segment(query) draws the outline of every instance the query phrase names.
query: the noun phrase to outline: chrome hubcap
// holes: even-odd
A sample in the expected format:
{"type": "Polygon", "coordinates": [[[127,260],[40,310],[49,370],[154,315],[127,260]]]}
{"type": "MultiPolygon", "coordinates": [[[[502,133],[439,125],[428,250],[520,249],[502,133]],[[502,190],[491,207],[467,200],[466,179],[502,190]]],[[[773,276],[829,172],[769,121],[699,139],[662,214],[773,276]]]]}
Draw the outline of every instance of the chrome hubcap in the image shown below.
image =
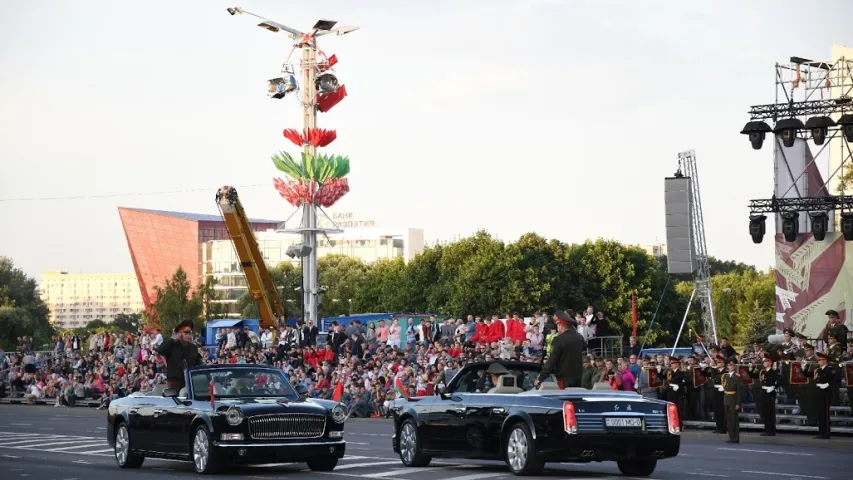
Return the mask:
{"type": "Polygon", "coordinates": [[[511,434],[507,444],[507,460],[513,470],[518,471],[523,469],[527,461],[529,447],[527,438],[522,429],[516,427],[511,434]]]}
{"type": "Polygon", "coordinates": [[[400,451],[401,457],[405,463],[411,463],[414,461],[417,437],[416,439],[417,434],[415,428],[411,423],[407,423],[403,428],[400,435],[400,451]]]}
{"type": "Polygon", "coordinates": [[[116,437],[115,450],[116,460],[120,465],[124,465],[129,455],[129,438],[127,428],[123,425],[119,427],[116,437]]]}
{"type": "Polygon", "coordinates": [[[208,461],[209,448],[207,435],[204,430],[198,430],[193,443],[193,459],[195,467],[197,471],[204,471],[208,461]]]}

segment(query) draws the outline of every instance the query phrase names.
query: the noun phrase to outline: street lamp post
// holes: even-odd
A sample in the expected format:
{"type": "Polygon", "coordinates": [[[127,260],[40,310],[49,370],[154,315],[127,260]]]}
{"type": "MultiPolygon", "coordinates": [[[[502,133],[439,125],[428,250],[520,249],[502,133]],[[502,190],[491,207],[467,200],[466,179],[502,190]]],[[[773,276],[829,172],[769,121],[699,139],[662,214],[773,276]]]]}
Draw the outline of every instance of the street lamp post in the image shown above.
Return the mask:
{"type": "MultiPolygon", "coordinates": [[[[300,98],[303,110],[303,127],[305,131],[316,128],[318,107],[317,76],[320,66],[317,60],[317,37],[331,34],[339,36],[358,30],[357,26],[344,26],[336,27],[337,21],[319,20],[310,31],[306,33],[247,11],[240,7],[227,8],[228,13],[232,15],[243,14],[253,16],[261,20],[258,26],[274,33],[285,32],[289,38],[297,41],[296,46],[302,50],[300,98]]],[[[313,201],[302,204],[302,221],[299,228],[290,230],[282,229],[277,231],[287,233],[300,233],[308,254],[302,256],[303,266],[303,321],[313,321],[319,326],[318,309],[320,296],[325,292],[318,287],[317,264],[317,233],[340,233],[341,229],[330,229],[318,228],[317,217],[317,203],[313,201]]],[[[302,152],[313,157],[316,155],[316,145],[305,141],[302,152]]],[[[282,93],[272,98],[281,98],[286,94],[282,93]]]]}

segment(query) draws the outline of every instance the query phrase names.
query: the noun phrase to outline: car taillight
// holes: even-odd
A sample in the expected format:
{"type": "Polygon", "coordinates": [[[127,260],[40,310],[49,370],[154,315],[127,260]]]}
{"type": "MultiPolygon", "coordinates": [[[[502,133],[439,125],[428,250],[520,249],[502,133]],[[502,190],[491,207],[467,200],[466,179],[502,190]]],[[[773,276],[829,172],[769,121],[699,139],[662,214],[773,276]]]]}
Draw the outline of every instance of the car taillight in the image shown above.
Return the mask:
{"type": "Polygon", "coordinates": [[[568,434],[577,434],[577,420],[575,412],[575,408],[572,402],[566,401],[563,406],[563,413],[564,431],[568,434]]]}
{"type": "Polygon", "coordinates": [[[679,416],[677,408],[674,403],[669,403],[667,408],[668,428],[670,434],[680,435],[680,427],[679,416]]]}

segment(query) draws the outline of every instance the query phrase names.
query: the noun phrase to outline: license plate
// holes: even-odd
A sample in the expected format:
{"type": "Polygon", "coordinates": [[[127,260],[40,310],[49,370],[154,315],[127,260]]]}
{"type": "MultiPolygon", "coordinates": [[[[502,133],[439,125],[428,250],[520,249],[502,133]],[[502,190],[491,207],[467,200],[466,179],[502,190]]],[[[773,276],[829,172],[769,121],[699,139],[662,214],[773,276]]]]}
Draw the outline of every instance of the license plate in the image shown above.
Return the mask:
{"type": "Polygon", "coordinates": [[[642,426],[642,418],[605,418],[605,423],[606,427],[625,428],[638,428],[642,426]]]}

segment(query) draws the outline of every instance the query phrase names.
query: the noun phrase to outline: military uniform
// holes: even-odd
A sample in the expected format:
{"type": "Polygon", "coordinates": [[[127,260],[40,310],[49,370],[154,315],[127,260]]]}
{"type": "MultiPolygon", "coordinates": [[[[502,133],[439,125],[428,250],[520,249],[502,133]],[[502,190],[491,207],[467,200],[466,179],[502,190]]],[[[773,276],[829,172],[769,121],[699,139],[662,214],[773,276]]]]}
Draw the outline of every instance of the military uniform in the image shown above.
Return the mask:
{"type": "Polygon", "coordinates": [[[833,324],[825,329],[823,340],[828,342],[828,338],[830,335],[835,336],[843,352],[847,349],[849,330],[843,323],[834,323],[839,319],[839,315],[835,310],[830,310],[825,313],[833,324]]]}
{"type": "Polygon", "coordinates": [[[761,412],[761,417],[764,424],[765,430],[762,436],[775,436],[776,430],[776,399],[777,391],[782,385],[778,371],[772,367],[772,360],[769,355],[766,355],[764,361],[764,368],[760,371],[758,384],[760,388],[760,392],[756,403],[762,405],[761,412]]]}
{"type": "Polygon", "coordinates": [[[817,411],[817,418],[819,433],[818,438],[826,439],[830,438],[830,403],[831,399],[830,386],[835,381],[835,369],[828,365],[828,357],[823,353],[818,353],[817,355],[820,365],[815,370],[813,374],[816,388],[815,396],[817,411]]]}
{"type": "Polygon", "coordinates": [[[713,416],[716,426],[715,433],[723,434],[727,432],[727,424],[725,415],[724,388],[721,377],[725,374],[724,357],[718,355],[716,358],[717,366],[707,368],[701,373],[708,378],[709,384],[705,384],[711,388],[713,416]]]}
{"type": "Polygon", "coordinates": [[[665,388],[664,399],[676,405],[681,429],[683,429],[684,409],[684,398],[686,394],[688,385],[685,372],[680,369],[680,360],[677,358],[670,358],[671,367],[664,373],[659,371],[658,375],[665,378],[665,388]]]}
{"type": "MultiPolygon", "coordinates": [[[[156,348],[156,351],[166,359],[167,365],[167,383],[169,388],[173,388],[179,390],[185,386],[185,368],[200,365],[202,364],[202,359],[197,346],[191,342],[184,342],[175,338],[169,338],[156,348]]],[[[179,324],[174,330],[174,334],[191,334],[193,329],[193,322],[188,320],[179,324]]]]}
{"type": "Polygon", "coordinates": [[[832,406],[840,406],[840,392],[842,380],[841,368],[843,353],[837,338],[834,333],[827,336],[831,343],[827,347],[825,353],[830,367],[839,370],[838,375],[835,375],[834,381],[830,384],[831,402],[832,406]]]}
{"type": "MultiPolygon", "coordinates": [[[[724,391],[724,400],[727,430],[729,437],[728,443],[739,443],[739,416],[742,403],[743,391],[743,385],[741,377],[735,372],[726,372],[721,377],[721,381],[724,391]]],[[[729,360],[728,365],[736,366],[735,360],[729,360]]]]}
{"type": "Polygon", "coordinates": [[[799,402],[802,413],[806,415],[807,419],[806,425],[811,426],[816,426],[818,421],[817,415],[818,405],[816,402],[816,391],[814,373],[817,368],[818,359],[814,354],[814,347],[806,342],[805,347],[806,352],[801,361],[804,365],[802,368],[802,374],[808,379],[808,383],[799,386],[799,402]]]}
{"type": "Polygon", "coordinates": [[[780,355],[781,371],[783,384],[787,397],[789,403],[797,404],[800,392],[799,385],[790,384],[790,376],[791,362],[797,360],[798,354],[795,350],[796,345],[792,340],[795,332],[789,328],[784,330],[786,340],[782,343],[780,355]]]}
{"type": "MultiPolygon", "coordinates": [[[[580,387],[583,373],[582,360],[585,343],[583,336],[572,328],[560,334],[554,336],[548,358],[539,375],[540,382],[553,374],[556,378],[560,388],[580,387]]],[[[578,325],[575,321],[563,311],[558,310],[555,314],[555,319],[557,323],[565,325],[578,325]]]]}

